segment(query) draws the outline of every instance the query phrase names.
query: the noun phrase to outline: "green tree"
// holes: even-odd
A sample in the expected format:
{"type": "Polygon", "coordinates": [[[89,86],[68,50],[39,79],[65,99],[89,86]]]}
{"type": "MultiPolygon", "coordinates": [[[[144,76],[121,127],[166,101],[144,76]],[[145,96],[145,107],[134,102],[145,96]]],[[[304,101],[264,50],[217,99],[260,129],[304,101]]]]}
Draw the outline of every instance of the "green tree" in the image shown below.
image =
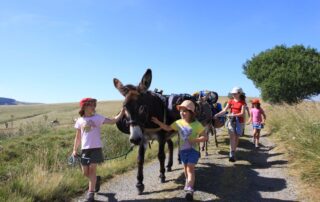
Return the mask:
{"type": "Polygon", "coordinates": [[[295,45],[291,47],[286,47],[284,44],[262,52],[255,56],[255,55],[243,65],[244,73],[248,78],[252,80],[255,86],[261,90],[261,95],[263,99],[272,103],[280,103],[285,102],[289,104],[293,104],[312,96],[320,94],[320,55],[316,49],[308,47],[306,48],[301,45],[295,45]]]}

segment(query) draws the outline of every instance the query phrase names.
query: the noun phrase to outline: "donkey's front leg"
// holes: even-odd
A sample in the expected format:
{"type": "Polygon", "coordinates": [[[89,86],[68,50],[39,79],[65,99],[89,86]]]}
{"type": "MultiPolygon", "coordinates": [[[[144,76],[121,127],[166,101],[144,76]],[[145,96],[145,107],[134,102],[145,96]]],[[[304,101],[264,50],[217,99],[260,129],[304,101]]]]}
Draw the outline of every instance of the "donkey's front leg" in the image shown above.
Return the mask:
{"type": "Polygon", "coordinates": [[[170,139],[168,140],[167,141],[169,152],[169,156],[168,163],[166,167],[167,167],[167,171],[169,172],[172,171],[173,159],[173,150],[174,146],[173,145],[173,141],[170,139]]]}
{"type": "Polygon", "coordinates": [[[137,182],[136,186],[138,190],[138,194],[141,195],[144,190],[143,177],[144,179],[143,173],[144,157],[145,153],[145,149],[144,144],[141,144],[139,147],[138,157],[137,159],[138,167],[138,171],[137,178],[138,182],[137,182]]]}
{"type": "Polygon", "coordinates": [[[159,141],[159,146],[158,157],[160,164],[160,177],[159,175],[161,183],[164,183],[165,181],[165,150],[164,152],[165,148],[165,139],[164,141],[163,139],[159,141]]]}

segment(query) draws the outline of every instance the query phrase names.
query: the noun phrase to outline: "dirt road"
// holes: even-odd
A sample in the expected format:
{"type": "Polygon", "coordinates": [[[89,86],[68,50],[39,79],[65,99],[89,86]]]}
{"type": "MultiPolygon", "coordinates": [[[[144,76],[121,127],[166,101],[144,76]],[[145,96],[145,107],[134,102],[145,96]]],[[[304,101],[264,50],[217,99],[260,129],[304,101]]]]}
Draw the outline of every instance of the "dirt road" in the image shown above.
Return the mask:
{"type": "MultiPolygon", "coordinates": [[[[194,197],[194,201],[293,201],[297,201],[296,189],[294,186],[294,179],[289,178],[287,174],[287,162],[284,158],[284,154],[277,152],[276,145],[269,140],[266,136],[261,138],[262,145],[259,150],[255,150],[253,145],[249,140],[249,136],[242,137],[237,154],[237,160],[234,164],[228,161],[228,137],[224,131],[219,131],[219,138],[220,145],[217,149],[213,143],[209,144],[209,157],[203,156],[197,165],[196,174],[196,181],[194,197]]],[[[138,195],[135,187],[137,170],[134,170],[120,176],[117,176],[101,186],[100,193],[96,194],[96,201],[120,202],[158,202],[162,201],[171,202],[176,202],[185,201],[183,188],[184,184],[184,176],[182,166],[175,161],[172,172],[166,173],[167,183],[161,184],[158,179],[159,171],[159,162],[156,160],[145,165],[144,170],[144,178],[145,190],[143,195],[138,195]]],[[[84,195],[72,201],[84,201],[84,195]]]]}

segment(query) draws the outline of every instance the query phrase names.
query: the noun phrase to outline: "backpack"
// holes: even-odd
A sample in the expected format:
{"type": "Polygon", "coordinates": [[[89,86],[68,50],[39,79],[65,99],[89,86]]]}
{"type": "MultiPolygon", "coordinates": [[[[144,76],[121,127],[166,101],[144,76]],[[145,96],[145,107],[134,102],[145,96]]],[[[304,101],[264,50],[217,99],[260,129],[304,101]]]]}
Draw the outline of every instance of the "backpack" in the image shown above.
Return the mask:
{"type": "MultiPolygon", "coordinates": [[[[214,118],[213,120],[213,124],[215,128],[222,128],[220,127],[224,126],[226,119],[225,117],[221,117],[217,118],[214,118]]],[[[212,112],[213,116],[221,111],[222,111],[222,105],[220,103],[216,103],[212,105],[212,112]]]]}

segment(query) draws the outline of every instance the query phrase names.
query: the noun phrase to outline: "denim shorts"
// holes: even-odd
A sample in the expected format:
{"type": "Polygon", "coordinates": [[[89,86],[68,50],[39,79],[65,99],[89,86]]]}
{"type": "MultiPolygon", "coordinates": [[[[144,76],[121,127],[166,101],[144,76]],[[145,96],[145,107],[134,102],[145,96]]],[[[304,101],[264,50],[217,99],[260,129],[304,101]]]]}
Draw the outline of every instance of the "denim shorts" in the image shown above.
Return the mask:
{"type": "Polygon", "coordinates": [[[252,125],[254,130],[255,129],[260,129],[264,128],[264,125],[260,123],[254,123],[252,125]]]}
{"type": "Polygon", "coordinates": [[[233,123],[230,121],[228,121],[227,126],[229,134],[236,134],[238,136],[242,136],[244,129],[245,126],[244,123],[239,123],[236,127],[235,123],[233,123]]]}
{"type": "Polygon", "coordinates": [[[180,150],[180,158],[184,165],[185,164],[197,164],[198,161],[200,157],[200,152],[196,151],[196,150],[192,148],[190,149],[180,150]]]}

